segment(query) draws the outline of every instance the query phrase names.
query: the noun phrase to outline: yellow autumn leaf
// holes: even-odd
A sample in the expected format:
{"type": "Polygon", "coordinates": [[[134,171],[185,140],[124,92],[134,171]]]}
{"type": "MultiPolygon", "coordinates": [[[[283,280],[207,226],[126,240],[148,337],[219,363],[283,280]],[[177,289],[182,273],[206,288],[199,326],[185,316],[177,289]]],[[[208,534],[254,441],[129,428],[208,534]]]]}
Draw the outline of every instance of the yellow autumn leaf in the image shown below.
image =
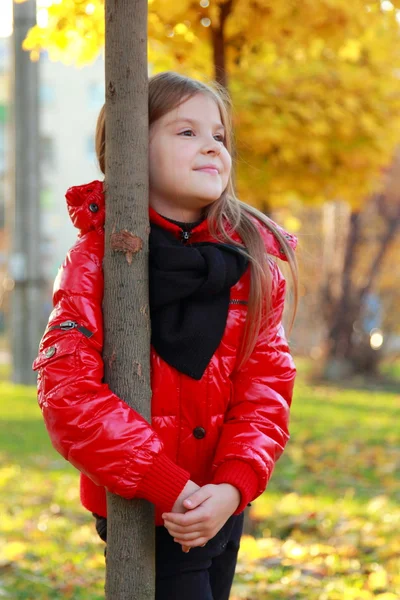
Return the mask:
{"type": "Polygon", "coordinates": [[[0,560],[3,559],[9,560],[11,561],[20,559],[23,556],[27,549],[27,544],[19,541],[15,541],[7,544],[0,549],[0,560]]]}
{"type": "Polygon", "coordinates": [[[180,35],[184,35],[188,30],[188,26],[183,23],[178,23],[174,28],[174,32],[180,35]]]}
{"type": "Polygon", "coordinates": [[[256,539],[252,536],[248,535],[242,535],[240,545],[240,554],[241,558],[249,561],[253,561],[257,560],[263,556],[263,548],[259,546],[256,539]]]}
{"type": "Polygon", "coordinates": [[[301,222],[298,218],[293,215],[289,215],[284,218],[283,223],[283,227],[290,231],[294,233],[300,231],[301,227],[301,222]]]}
{"type": "Polygon", "coordinates": [[[355,62],[360,59],[361,49],[361,45],[359,40],[352,39],[347,41],[347,42],[339,51],[339,57],[345,60],[349,60],[355,62]]]}
{"type": "Polygon", "coordinates": [[[368,585],[371,590],[383,590],[387,587],[388,583],[388,577],[387,573],[384,569],[380,569],[369,574],[368,579],[368,585]]]}
{"type": "Polygon", "coordinates": [[[6,465],[0,468],[0,487],[6,486],[9,481],[16,477],[20,476],[21,471],[21,467],[20,466],[15,464],[10,464],[12,465],[6,465]]]}
{"type": "Polygon", "coordinates": [[[283,552],[286,557],[291,559],[298,560],[303,559],[308,553],[306,548],[297,543],[293,540],[287,540],[282,547],[283,552]]]}

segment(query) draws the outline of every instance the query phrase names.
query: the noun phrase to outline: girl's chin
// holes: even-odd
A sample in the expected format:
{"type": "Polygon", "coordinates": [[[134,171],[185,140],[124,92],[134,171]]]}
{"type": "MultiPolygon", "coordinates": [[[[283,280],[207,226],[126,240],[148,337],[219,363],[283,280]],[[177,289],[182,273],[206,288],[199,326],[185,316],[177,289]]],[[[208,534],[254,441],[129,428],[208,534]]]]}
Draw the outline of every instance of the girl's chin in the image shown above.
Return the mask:
{"type": "Polygon", "coordinates": [[[214,186],[216,187],[211,187],[204,189],[199,189],[199,187],[193,190],[193,193],[208,200],[212,201],[219,198],[221,195],[223,190],[222,190],[220,186],[214,186]]]}
{"type": "Polygon", "coordinates": [[[184,188],[175,189],[173,196],[180,195],[178,196],[194,199],[192,198],[197,198],[199,203],[204,206],[213,202],[219,199],[223,192],[220,185],[213,188],[208,187],[204,189],[199,186],[195,187],[189,186],[184,188]]]}
{"type": "Polygon", "coordinates": [[[217,195],[219,196],[211,196],[200,198],[200,201],[203,207],[207,206],[217,201],[221,196],[221,194],[217,195]]]}

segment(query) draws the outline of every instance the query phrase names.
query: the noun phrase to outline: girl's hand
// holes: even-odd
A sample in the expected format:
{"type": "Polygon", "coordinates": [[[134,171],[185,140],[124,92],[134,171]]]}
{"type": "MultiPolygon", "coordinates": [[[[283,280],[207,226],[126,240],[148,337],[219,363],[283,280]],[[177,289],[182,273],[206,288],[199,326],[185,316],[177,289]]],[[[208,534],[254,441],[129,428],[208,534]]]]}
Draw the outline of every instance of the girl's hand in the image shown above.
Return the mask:
{"type": "Polygon", "coordinates": [[[241,498],[239,490],[232,485],[223,483],[218,485],[208,484],[202,487],[186,499],[182,504],[189,510],[185,514],[169,513],[163,513],[164,524],[175,541],[188,548],[203,546],[214,537],[238,507],[241,498]]]}

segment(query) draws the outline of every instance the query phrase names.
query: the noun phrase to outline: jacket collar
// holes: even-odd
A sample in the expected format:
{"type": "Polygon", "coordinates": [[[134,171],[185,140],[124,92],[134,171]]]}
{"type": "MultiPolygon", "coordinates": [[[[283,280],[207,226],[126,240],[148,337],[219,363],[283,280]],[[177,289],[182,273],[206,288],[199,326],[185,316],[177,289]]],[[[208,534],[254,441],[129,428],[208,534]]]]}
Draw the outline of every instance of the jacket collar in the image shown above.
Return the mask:
{"type": "MultiPolygon", "coordinates": [[[[149,204],[149,218],[150,222],[155,224],[172,233],[179,239],[182,235],[182,228],[175,223],[173,223],[160,214],[149,204]]],[[[207,219],[204,219],[202,222],[195,226],[191,230],[191,241],[197,241],[201,238],[207,237],[209,234],[209,229],[207,219]]]]}
{"type": "MultiPolygon", "coordinates": [[[[86,184],[70,187],[66,193],[67,207],[72,223],[83,234],[89,231],[104,227],[105,221],[105,200],[103,188],[104,182],[97,180],[86,184]]],[[[263,237],[268,254],[278,257],[282,260],[287,260],[277,239],[257,218],[253,219],[259,228],[263,237]]],[[[181,238],[182,230],[179,225],[171,222],[157,212],[153,207],[149,206],[149,218],[150,222],[160,226],[174,234],[177,238],[181,238]]],[[[213,241],[209,228],[207,218],[191,230],[191,242],[213,241]]],[[[297,245],[297,237],[289,233],[275,223],[274,224],[285,237],[294,251],[297,245]]],[[[238,235],[234,233],[233,237],[241,241],[238,235]]]]}

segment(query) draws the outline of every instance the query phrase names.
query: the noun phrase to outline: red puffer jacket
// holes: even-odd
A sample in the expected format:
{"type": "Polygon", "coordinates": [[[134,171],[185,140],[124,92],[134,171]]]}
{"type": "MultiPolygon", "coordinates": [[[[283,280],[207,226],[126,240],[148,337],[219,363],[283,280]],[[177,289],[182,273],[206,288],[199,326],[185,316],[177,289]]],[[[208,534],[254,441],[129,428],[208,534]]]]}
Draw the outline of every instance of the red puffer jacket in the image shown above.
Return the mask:
{"type": "MultiPolygon", "coordinates": [[[[163,525],[162,512],[170,510],[189,479],[202,486],[208,483],[230,483],[240,490],[241,502],[234,514],[238,514],[265,490],[275,464],[289,439],[288,418],[296,371],[281,322],[285,293],[285,280],[275,262],[270,258],[273,281],[273,328],[260,335],[252,355],[240,371],[237,367],[237,351],[244,327],[249,289],[249,268],[231,291],[229,312],[224,335],[201,380],[195,380],[171,367],[151,348],[151,385],[152,389],[151,424],[112,392],[103,381],[103,324],[102,320],[104,232],[105,211],[102,181],[69,188],[66,195],[69,214],[75,226],[80,230],[77,241],[67,254],[54,282],[52,311],[33,366],[38,372],[38,400],[51,441],[56,450],[81,472],[81,502],[91,512],[107,517],[106,489],[125,498],[144,498],[155,504],[155,525],[163,525]]],[[[258,219],[254,219],[262,232],[267,253],[285,259],[277,241],[258,219]]],[[[150,206],[149,219],[180,237],[181,228],[165,219],[150,206]]],[[[192,230],[191,242],[212,241],[206,220],[192,230]]],[[[284,232],[292,248],[296,248],[297,238],[284,232]]]]}

